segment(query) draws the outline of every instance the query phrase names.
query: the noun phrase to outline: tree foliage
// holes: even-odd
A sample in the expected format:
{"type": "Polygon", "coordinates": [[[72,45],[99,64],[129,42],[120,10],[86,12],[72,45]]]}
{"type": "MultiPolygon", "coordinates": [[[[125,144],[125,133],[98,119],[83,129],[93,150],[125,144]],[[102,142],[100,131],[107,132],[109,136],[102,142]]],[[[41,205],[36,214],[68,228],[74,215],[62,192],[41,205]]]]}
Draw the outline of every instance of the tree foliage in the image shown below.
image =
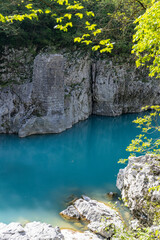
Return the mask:
{"type": "MultiPolygon", "coordinates": [[[[25,22],[32,20],[31,26],[37,19],[41,25],[41,19],[44,18],[52,19],[53,23],[52,30],[53,32],[58,29],[65,33],[66,37],[70,38],[74,41],[76,45],[82,46],[85,45],[89,47],[94,51],[107,52],[111,52],[114,43],[116,43],[115,49],[120,52],[127,51],[131,48],[131,37],[133,34],[133,21],[141,14],[145,11],[147,5],[150,0],[142,0],[141,2],[138,0],[120,0],[116,1],[102,0],[81,0],[77,1],[69,0],[19,0],[5,0],[7,1],[0,0],[1,4],[0,15],[0,21],[2,24],[2,29],[7,33],[16,33],[23,24],[17,24],[16,21],[25,22]],[[68,32],[72,33],[69,37],[68,32]]],[[[56,31],[57,35],[64,35],[60,34],[56,31]]]]}
{"type": "MultiPolygon", "coordinates": [[[[137,124],[137,128],[141,129],[141,133],[140,134],[136,136],[136,138],[132,140],[130,144],[127,148],[126,151],[131,152],[130,156],[136,156],[136,153],[141,154],[152,154],[157,156],[158,158],[160,155],[160,141],[159,137],[160,127],[160,121],[159,123],[160,117],[160,108],[159,104],[154,106],[147,106],[142,108],[142,110],[150,110],[147,115],[145,115],[142,117],[136,117],[138,118],[132,122],[137,124]]],[[[127,159],[121,159],[119,162],[123,163],[127,161],[127,159]]]]}
{"type": "Polygon", "coordinates": [[[156,1],[152,1],[153,5],[149,8],[146,11],[143,15],[136,19],[135,23],[138,24],[135,28],[136,32],[133,37],[133,42],[136,44],[134,44],[132,53],[136,53],[136,55],[138,58],[136,61],[137,68],[138,67],[147,63],[150,72],[149,74],[151,77],[155,75],[157,76],[155,77],[160,77],[160,1],[154,2],[156,1]]]}
{"type": "Polygon", "coordinates": [[[73,40],[76,46],[85,46],[93,51],[98,51],[102,53],[111,53],[114,44],[114,54],[117,54],[129,51],[132,46],[132,35],[134,44],[132,52],[136,54],[137,58],[136,63],[138,67],[147,63],[150,71],[150,76],[160,77],[160,40],[160,1],[150,0],[80,0],[78,1],[70,0],[5,0],[7,1],[0,0],[1,5],[0,12],[0,23],[1,21],[0,31],[1,39],[6,42],[5,36],[16,36],[20,31],[19,38],[24,39],[28,37],[27,41],[31,41],[37,43],[42,47],[48,44],[63,42],[62,46],[72,45],[73,40]],[[29,28],[29,24],[33,28],[33,32],[28,31],[26,34],[25,30],[29,28]],[[38,37],[38,30],[42,37],[38,37]],[[135,33],[134,32],[134,27],[136,24],[135,33]]]}
{"type": "Polygon", "coordinates": [[[0,22],[7,24],[11,24],[15,21],[22,21],[25,19],[38,19],[40,14],[48,14],[57,22],[53,29],[58,29],[65,32],[68,32],[68,29],[73,27],[75,22],[76,23],[84,18],[86,20],[80,22],[82,23],[78,26],[83,29],[82,35],[74,38],[74,42],[80,42],[86,45],[92,45],[92,50],[100,50],[100,52],[111,52],[113,47],[113,43],[111,43],[110,39],[105,39],[98,42],[98,47],[96,47],[97,41],[95,44],[97,34],[101,33],[102,29],[98,28],[96,23],[93,23],[92,19],[95,15],[93,11],[87,10],[86,5],[84,0],[81,2],[77,1],[59,0],[54,1],[52,0],[41,0],[37,1],[27,0],[18,0],[17,6],[19,9],[18,13],[13,13],[12,15],[6,14],[8,15],[0,14],[0,22]],[[76,22],[75,20],[76,17],[76,22]]]}

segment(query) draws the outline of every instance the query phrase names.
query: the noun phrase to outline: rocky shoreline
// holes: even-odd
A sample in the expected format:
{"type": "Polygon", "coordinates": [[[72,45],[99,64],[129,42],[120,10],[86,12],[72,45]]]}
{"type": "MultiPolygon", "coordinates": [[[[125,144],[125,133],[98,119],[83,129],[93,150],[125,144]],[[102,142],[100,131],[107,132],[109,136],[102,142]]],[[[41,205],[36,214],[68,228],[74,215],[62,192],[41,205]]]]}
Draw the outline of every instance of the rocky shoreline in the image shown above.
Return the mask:
{"type": "Polygon", "coordinates": [[[122,198],[126,206],[130,209],[132,214],[143,224],[152,225],[155,219],[154,219],[157,213],[157,219],[160,218],[160,189],[155,187],[160,186],[160,158],[150,155],[144,155],[146,156],[134,157],[129,157],[129,159],[127,167],[123,169],[120,169],[117,179],[117,186],[121,192],[122,198]]]}
{"type": "Polygon", "coordinates": [[[0,239],[5,240],[3,239],[10,240],[30,240],[49,240],[47,239],[54,240],[70,240],[74,239],[81,240],[95,239],[93,240],[104,239],[111,239],[117,229],[123,229],[124,224],[120,216],[116,210],[108,206],[103,203],[93,200],[86,196],[82,196],[82,198],[78,199],[71,205],[66,209],[59,214],[66,219],[71,219],[87,221],[88,223],[87,227],[87,231],[82,232],[76,231],[69,229],[61,229],[58,227],[53,228],[51,225],[45,223],[35,222],[27,223],[24,227],[19,223],[11,223],[7,225],[0,223],[0,239]]]}
{"type": "MultiPolygon", "coordinates": [[[[122,218],[115,209],[101,202],[93,200],[86,196],[83,196],[79,199],[75,199],[70,206],[59,214],[67,220],[87,221],[87,230],[83,232],[75,231],[71,229],[61,229],[58,227],[53,227],[47,223],[33,222],[27,223],[24,227],[19,223],[11,223],[7,225],[2,223],[0,225],[0,239],[3,240],[87,240],[91,239],[95,240],[104,239],[110,240],[127,239],[139,239],[137,229],[147,227],[150,236],[156,236],[150,239],[159,239],[160,229],[159,219],[160,209],[160,189],[147,191],[150,189],[160,185],[160,159],[150,155],[129,158],[129,163],[124,169],[120,169],[117,180],[117,186],[121,191],[123,200],[130,209],[135,219],[130,222],[130,227],[127,228],[122,218]],[[131,234],[132,238],[128,238],[126,234],[131,234]]],[[[143,232],[143,240],[148,239],[143,232]]]]}

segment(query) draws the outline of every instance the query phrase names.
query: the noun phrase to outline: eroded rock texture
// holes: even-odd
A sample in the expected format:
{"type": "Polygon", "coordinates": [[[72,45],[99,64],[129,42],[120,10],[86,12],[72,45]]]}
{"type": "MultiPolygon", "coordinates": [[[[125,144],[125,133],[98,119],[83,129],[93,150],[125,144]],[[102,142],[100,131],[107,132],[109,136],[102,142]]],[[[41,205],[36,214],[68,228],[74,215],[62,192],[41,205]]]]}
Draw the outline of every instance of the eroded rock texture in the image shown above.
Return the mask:
{"type": "Polygon", "coordinates": [[[127,167],[123,169],[120,169],[117,179],[117,186],[121,191],[123,201],[127,204],[134,216],[138,218],[142,223],[146,223],[150,225],[153,223],[155,217],[159,218],[160,214],[160,189],[155,187],[160,185],[160,159],[156,157],[149,155],[138,157],[130,157],[127,167]],[[154,187],[156,189],[150,189],[154,187]]]}
{"type": "Polygon", "coordinates": [[[108,206],[103,203],[91,199],[85,196],[82,196],[84,197],[77,200],[70,206],[65,210],[60,213],[60,215],[67,219],[73,219],[73,215],[75,219],[80,220],[86,220],[89,222],[88,226],[87,226],[90,231],[102,237],[102,238],[109,239],[114,235],[115,231],[115,229],[122,229],[124,226],[120,216],[117,211],[108,206]]]}
{"type": "Polygon", "coordinates": [[[160,81],[153,79],[149,78],[146,69],[137,70],[135,66],[132,63],[131,65],[123,63],[124,64],[114,63],[114,65],[112,61],[103,60],[99,60],[94,66],[94,73],[95,77],[93,79],[93,113],[95,114],[109,116],[115,116],[120,115],[123,113],[127,113],[140,112],[142,106],[158,104],[160,103],[160,81]]]}
{"type": "Polygon", "coordinates": [[[33,75],[32,82],[26,82],[20,85],[14,84],[5,87],[1,87],[0,100],[0,133],[18,133],[20,137],[24,137],[33,134],[58,133],[63,131],[79,121],[88,118],[92,110],[90,73],[90,59],[86,56],[69,59],[68,56],[59,54],[40,54],[34,59],[33,75]]]}
{"type": "Polygon", "coordinates": [[[62,235],[61,231],[58,226],[54,228],[49,224],[37,222],[32,222],[25,225],[27,226],[23,227],[20,223],[15,223],[13,222],[7,225],[2,223],[0,223],[0,239],[3,240],[49,240],[47,239],[54,240],[64,240],[64,236],[62,235]]]}
{"type": "Polygon", "coordinates": [[[6,48],[4,56],[0,60],[0,133],[18,133],[21,138],[33,134],[58,133],[63,131],[79,121],[86,119],[92,114],[111,116],[116,116],[124,113],[141,111],[142,106],[153,104],[160,104],[160,88],[158,80],[151,80],[144,69],[137,71],[133,65],[114,63],[110,60],[99,60],[94,63],[87,54],[75,53],[71,54],[65,53],[54,54],[48,53],[44,53],[37,55],[33,62],[33,57],[27,53],[27,49],[14,51],[6,48]]]}

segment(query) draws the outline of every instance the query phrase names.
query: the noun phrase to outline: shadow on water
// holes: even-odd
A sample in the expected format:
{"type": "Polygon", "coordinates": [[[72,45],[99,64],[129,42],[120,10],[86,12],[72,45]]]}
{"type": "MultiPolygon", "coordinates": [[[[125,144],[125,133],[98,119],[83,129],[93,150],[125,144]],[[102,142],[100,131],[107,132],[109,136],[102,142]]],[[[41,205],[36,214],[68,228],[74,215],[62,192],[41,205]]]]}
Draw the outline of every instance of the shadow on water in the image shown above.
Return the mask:
{"type": "Polygon", "coordinates": [[[70,195],[79,196],[85,194],[98,199],[104,196],[109,191],[117,192],[116,183],[116,176],[119,169],[125,166],[116,163],[121,158],[126,158],[128,154],[125,151],[126,147],[139,131],[132,122],[137,117],[136,113],[131,115],[125,115],[118,117],[113,117],[91,116],[88,120],[78,123],[70,129],[60,134],[45,135],[33,136],[22,139],[15,135],[0,135],[0,221],[5,222],[15,221],[20,218],[31,220],[47,221],[53,224],[59,219],[58,213],[65,207],[66,200],[70,195]]]}

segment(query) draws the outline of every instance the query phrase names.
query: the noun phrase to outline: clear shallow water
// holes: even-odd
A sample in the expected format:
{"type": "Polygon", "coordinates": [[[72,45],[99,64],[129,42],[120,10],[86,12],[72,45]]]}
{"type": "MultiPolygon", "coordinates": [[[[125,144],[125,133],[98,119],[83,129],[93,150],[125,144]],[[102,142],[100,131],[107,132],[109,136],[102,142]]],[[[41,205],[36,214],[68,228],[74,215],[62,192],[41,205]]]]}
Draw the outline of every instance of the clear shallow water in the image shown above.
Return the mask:
{"type": "Polygon", "coordinates": [[[132,122],[137,117],[137,113],[114,118],[110,117],[92,116],[88,120],[78,123],[70,129],[60,134],[46,135],[40,135],[28,137],[22,139],[15,135],[0,135],[0,222],[8,223],[12,221],[19,221],[23,223],[34,220],[51,223],[53,226],[58,225],[61,227],[71,227],[69,222],[65,221],[59,216],[59,212],[63,210],[66,206],[67,201],[69,201],[71,195],[80,196],[84,194],[99,200],[106,201],[105,194],[110,191],[117,192],[116,183],[116,176],[119,169],[125,166],[117,163],[120,158],[127,158],[128,154],[125,150],[126,147],[139,131],[132,122]]]}

